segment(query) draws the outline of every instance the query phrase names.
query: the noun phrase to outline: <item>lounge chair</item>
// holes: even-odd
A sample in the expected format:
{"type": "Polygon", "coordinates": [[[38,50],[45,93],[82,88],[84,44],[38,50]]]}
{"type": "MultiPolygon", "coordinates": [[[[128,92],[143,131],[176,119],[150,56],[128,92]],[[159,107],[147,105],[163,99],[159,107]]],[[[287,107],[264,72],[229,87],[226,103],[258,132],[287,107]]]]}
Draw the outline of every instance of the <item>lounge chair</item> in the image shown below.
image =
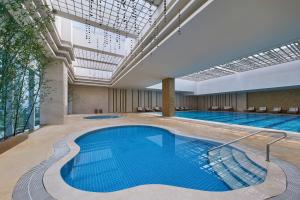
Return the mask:
{"type": "Polygon", "coordinates": [[[184,107],[184,110],[187,111],[190,109],[188,107],[184,107]]]}
{"type": "Polygon", "coordinates": [[[161,111],[161,108],[157,106],[153,108],[154,111],[159,112],[161,111]]]}
{"type": "Polygon", "coordinates": [[[244,111],[249,112],[255,112],[255,110],[256,110],[254,106],[251,106],[249,107],[244,111]]]}
{"type": "Polygon", "coordinates": [[[261,107],[259,107],[257,111],[259,113],[263,113],[267,112],[267,107],[265,106],[261,107]]]}
{"type": "Polygon", "coordinates": [[[211,111],[218,111],[219,109],[219,107],[217,106],[211,106],[211,111]]]}
{"type": "Polygon", "coordinates": [[[186,110],[185,109],[185,108],[181,106],[181,107],[178,108],[182,111],[186,110]]]}
{"type": "Polygon", "coordinates": [[[290,107],[287,111],[288,114],[297,114],[299,112],[299,108],[297,107],[290,107]]]}
{"type": "Polygon", "coordinates": [[[145,112],[152,112],[153,110],[148,107],[145,107],[145,112]]]}
{"type": "Polygon", "coordinates": [[[179,107],[175,107],[176,112],[177,111],[181,111],[181,109],[179,107]]]}
{"type": "Polygon", "coordinates": [[[233,107],[231,106],[224,106],[223,110],[226,111],[233,111],[233,107]]]}
{"type": "Polygon", "coordinates": [[[137,107],[137,112],[144,112],[144,109],[141,107],[137,107]]]}
{"type": "Polygon", "coordinates": [[[270,112],[275,113],[281,113],[282,112],[282,108],[280,107],[273,107],[272,111],[270,112]]]}

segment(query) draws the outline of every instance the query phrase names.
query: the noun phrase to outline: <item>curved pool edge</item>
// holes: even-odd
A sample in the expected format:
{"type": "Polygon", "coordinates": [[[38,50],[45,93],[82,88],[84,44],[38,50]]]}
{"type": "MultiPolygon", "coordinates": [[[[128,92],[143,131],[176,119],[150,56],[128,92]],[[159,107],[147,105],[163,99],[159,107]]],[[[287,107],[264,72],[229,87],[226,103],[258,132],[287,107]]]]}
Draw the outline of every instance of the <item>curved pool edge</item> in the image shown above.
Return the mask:
{"type": "MultiPolygon", "coordinates": [[[[130,188],[113,192],[107,192],[103,193],[99,192],[90,192],[77,189],[67,184],[63,179],[60,172],[62,167],[70,160],[77,155],[80,150],[79,146],[74,142],[77,138],[89,132],[101,129],[124,126],[150,126],[164,129],[174,134],[194,138],[215,142],[224,143],[221,141],[208,139],[208,138],[199,137],[183,133],[168,127],[148,124],[119,124],[119,125],[96,127],[71,134],[65,138],[65,141],[71,150],[61,159],[48,168],[44,175],[43,179],[44,185],[48,193],[57,199],[112,199],[110,200],[119,199],[160,199],[165,200],[169,199],[176,200],[188,199],[190,200],[197,199],[200,197],[210,199],[218,199],[222,198],[235,199],[266,199],[280,194],[284,192],[286,188],[286,176],[282,169],[277,165],[271,162],[269,163],[265,162],[263,157],[258,156],[247,150],[242,149],[247,155],[252,160],[268,170],[268,172],[264,182],[260,184],[240,189],[222,192],[217,192],[197,190],[172,186],[155,184],[137,186],[130,188]]],[[[240,146],[231,145],[237,149],[241,149],[240,146]]]]}

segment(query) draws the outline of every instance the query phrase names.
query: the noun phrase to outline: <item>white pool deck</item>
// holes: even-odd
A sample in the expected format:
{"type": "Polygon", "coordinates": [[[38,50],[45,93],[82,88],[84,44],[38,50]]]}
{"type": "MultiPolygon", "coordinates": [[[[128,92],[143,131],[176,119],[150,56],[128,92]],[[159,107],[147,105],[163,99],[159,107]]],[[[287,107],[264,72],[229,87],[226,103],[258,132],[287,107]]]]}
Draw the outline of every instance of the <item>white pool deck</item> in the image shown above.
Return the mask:
{"type": "MultiPolygon", "coordinates": [[[[53,144],[63,139],[66,139],[71,149],[70,153],[50,167],[46,172],[44,178],[44,184],[47,192],[57,199],[137,199],[141,200],[146,199],[162,199],[166,200],[171,199],[230,199],[264,199],[282,193],[286,187],[286,176],[280,167],[272,162],[268,163],[264,161],[265,157],[264,151],[266,143],[274,138],[270,135],[259,135],[248,139],[236,145],[247,153],[252,159],[268,169],[268,173],[265,181],[261,184],[227,192],[211,192],[195,190],[163,185],[143,185],[115,192],[107,193],[97,193],[81,191],[71,187],[64,182],[59,172],[61,167],[79,151],[78,146],[72,141],[78,136],[92,130],[109,126],[143,124],[163,127],[177,134],[182,134],[187,136],[213,140],[224,143],[245,135],[252,131],[252,129],[242,129],[232,126],[226,126],[216,125],[195,121],[172,118],[165,118],[151,115],[137,114],[122,114],[126,117],[116,119],[102,120],[91,120],[83,119],[84,115],[74,115],[66,117],[66,123],[62,125],[43,127],[31,134],[27,140],[6,152],[0,155],[0,171],[5,172],[0,174],[0,182],[0,199],[11,199],[13,189],[21,176],[26,172],[44,160],[47,160],[53,152],[53,144]]],[[[272,155],[289,162],[300,168],[300,160],[299,156],[300,148],[300,136],[293,134],[286,139],[272,146],[271,151],[272,155]]]]}

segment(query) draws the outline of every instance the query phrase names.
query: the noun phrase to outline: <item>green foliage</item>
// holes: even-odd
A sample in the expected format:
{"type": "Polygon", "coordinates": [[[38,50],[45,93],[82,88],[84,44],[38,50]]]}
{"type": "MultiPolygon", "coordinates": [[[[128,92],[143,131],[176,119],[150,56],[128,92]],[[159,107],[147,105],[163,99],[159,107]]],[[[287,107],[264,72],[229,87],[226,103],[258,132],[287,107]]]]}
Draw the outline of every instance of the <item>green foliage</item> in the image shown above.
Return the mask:
{"type": "Polygon", "coordinates": [[[54,20],[49,9],[45,6],[40,5],[36,6],[30,1],[26,0],[2,0],[0,3],[0,92],[0,116],[0,135],[1,133],[1,127],[5,137],[14,135],[18,132],[23,131],[28,125],[28,120],[33,109],[34,104],[37,102],[40,88],[43,82],[43,75],[45,67],[50,60],[46,57],[46,52],[44,47],[45,41],[42,34],[48,32],[47,26],[54,20]]]}

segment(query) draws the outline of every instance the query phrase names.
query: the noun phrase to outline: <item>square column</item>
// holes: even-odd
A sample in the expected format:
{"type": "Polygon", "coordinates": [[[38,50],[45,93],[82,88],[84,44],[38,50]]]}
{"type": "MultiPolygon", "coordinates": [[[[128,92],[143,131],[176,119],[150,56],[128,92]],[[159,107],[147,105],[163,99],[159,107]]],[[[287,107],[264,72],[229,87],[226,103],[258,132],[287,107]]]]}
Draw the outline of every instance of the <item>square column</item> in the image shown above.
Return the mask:
{"type": "Polygon", "coordinates": [[[42,125],[49,124],[64,124],[64,117],[67,113],[68,93],[68,84],[67,67],[63,61],[54,61],[47,66],[45,70],[44,78],[41,93],[41,103],[40,116],[42,125]]]}
{"type": "Polygon", "coordinates": [[[174,116],[175,114],[175,79],[173,78],[167,78],[162,80],[162,106],[163,116],[168,117],[174,116]]]}

